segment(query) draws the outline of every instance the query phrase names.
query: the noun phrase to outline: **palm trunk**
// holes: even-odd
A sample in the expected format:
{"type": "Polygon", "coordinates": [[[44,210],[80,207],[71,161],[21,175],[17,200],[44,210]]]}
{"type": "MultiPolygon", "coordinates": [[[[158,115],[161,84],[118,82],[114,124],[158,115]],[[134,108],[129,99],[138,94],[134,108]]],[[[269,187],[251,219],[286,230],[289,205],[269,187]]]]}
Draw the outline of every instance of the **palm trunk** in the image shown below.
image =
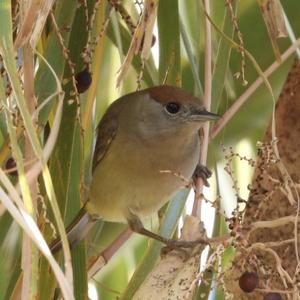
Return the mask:
{"type": "MultiPolygon", "coordinates": [[[[296,60],[289,74],[277,103],[275,116],[276,124],[276,134],[278,141],[277,145],[279,152],[280,160],[278,160],[272,139],[272,126],[270,125],[263,142],[258,152],[258,157],[250,194],[241,226],[242,230],[241,239],[237,246],[237,251],[232,269],[227,277],[227,290],[235,295],[233,299],[263,299],[267,291],[255,291],[247,294],[239,288],[239,276],[247,271],[257,273],[259,280],[258,289],[287,291],[295,293],[285,294],[286,299],[300,299],[296,281],[298,277],[299,257],[298,251],[299,245],[299,225],[295,228],[298,219],[299,207],[298,187],[300,175],[300,100],[300,61],[296,60]]],[[[280,293],[282,297],[285,293],[280,293]]]]}

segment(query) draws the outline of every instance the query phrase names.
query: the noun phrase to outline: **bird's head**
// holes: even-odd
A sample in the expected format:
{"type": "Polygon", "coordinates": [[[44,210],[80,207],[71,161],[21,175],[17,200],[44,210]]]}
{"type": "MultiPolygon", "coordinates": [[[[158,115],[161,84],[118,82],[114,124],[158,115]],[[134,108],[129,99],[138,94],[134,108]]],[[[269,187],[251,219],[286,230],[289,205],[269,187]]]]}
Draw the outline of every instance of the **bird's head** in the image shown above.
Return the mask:
{"type": "Polygon", "coordinates": [[[180,133],[186,134],[198,132],[199,128],[207,121],[219,119],[219,116],[206,110],[200,100],[189,93],[179,88],[167,85],[157,86],[127,95],[128,99],[132,104],[129,112],[127,111],[128,122],[130,122],[133,128],[144,134],[157,134],[180,133]],[[128,118],[129,114],[132,118],[128,118]]]}

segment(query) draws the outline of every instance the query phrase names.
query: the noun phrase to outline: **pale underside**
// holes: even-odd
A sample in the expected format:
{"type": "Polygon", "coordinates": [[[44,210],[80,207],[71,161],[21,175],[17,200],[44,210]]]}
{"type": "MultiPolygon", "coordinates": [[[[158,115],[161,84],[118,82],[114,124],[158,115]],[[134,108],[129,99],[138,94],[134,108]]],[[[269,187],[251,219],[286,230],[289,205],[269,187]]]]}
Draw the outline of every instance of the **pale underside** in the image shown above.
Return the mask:
{"type": "Polygon", "coordinates": [[[145,142],[137,141],[130,142],[122,138],[121,134],[116,135],[115,140],[111,145],[105,156],[95,169],[93,178],[97,178],[95,182],[92,182],[90,193],[90,200],[88,204],[88,211],[101,217],[108,221],[125,222],[133,214],[141,218],[152,214],[157,211],[163,205],[172,198],[177,191],[185,186],[191,178],[197,164],[199,149],[199,138],[195,132],[195,136],[187,141],[183,139],[173,138],[171,142],[164,140],[160,141],[158,145],[149,145],[145,142]],[[187,181],[184,180],[177,175],[181,174],[187,181]],[[166,147],[162,147],[163,142],[169,145],[166,147]],[[159,162],[156,157],[160,157],[159,162]]]}

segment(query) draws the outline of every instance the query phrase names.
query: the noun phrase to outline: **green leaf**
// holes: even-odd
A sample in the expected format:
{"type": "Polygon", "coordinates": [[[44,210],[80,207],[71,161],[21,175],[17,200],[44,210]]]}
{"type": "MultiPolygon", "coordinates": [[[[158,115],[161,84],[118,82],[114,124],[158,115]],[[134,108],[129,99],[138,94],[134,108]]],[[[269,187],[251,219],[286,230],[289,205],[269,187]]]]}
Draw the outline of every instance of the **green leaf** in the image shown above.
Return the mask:
{"type": "Polygon", "coordinates": [[[181,73],[180,46],[179,14],[178,7],[178,0],[164,0],[159,2],[158,9],[158,14],[157,18],[159,38],[159,83],[161,84],[165,83],[178,86],[181,86],[181,80],[182,82],[181,73]]]}
{"type": "MultiPolygon", "coordinates": [[[[56,32],[53,29],[47,38],[45,49],[43,55],[55,72],[58,78],[62,80],[66,64],[63,52],[56,32]]],[[[35,79],[35,92],[39,103],[41,103],[52,94],[56,91],[57,88],[55,80],[48,67],[43,61],[41,61],[35,79]]],[[[77,3],[72,0],[58,1],[54,13],[54,17],[59,28],[72,28],[72,27],[77,9],[77,3]]],[[[47,122],[49,113],[54,103],[49,103],[40,114],[39,121],[43,124],[47,122]]],[[[70,36],[70,29],[60,32],[63,39],[64,45],[68,49],[70,36]]]]}
{"type": "MultiPolygon", "coordinates": [[[[217,53],[213,71],[212,86],[212,96],[211,94],[212,102],[212,106],[211,111],[217,111],[219,104],[226,79],[226,75],[228,71],[229,61],[230,57],[231,49],[230,45],[222,38],[220,38],[219,41],[217,53]]],[[[231,16],[229,13],[229,9],[226,5],[224,8],[224,17],[223,21],[222,30],[226,35],[232,38],[234,33],[234,28],[232,23],[231,16]]],[[[236,3],[232,4],[236,6],[236,3]]]]}

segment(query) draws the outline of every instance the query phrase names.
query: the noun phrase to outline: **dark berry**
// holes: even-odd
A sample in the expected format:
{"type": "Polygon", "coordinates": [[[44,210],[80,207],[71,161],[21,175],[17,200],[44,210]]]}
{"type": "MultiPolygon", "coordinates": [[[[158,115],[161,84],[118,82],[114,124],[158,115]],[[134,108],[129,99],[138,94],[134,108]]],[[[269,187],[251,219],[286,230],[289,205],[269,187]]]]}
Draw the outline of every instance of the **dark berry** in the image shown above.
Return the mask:
{"type": "Polygon", "coordinates": [[[249,293],[253,291],[258,285],[259,280],[258,275],[254,272],[246,272],[242,274],[239,280],[239,285],[242,290],[247,293],[249,293]]]}
{"type": "Polygon", "coordinates": [[[17,176],[18,174],[18,173],[16,169],[16,164],[15,160],[11,157],[6,161],[5,169],[9,172],[9,174],[13,176],[17,176]]]}
{"type": "Polygon", "coordinates": [[[272,292],[265,294],[265,295],[263,299],[266,300],[282,300],[282,298],[280,294],[278,293],[273,293],[272,292]]]}
{"type": "MultiPolygon", "coordinates": [[[[152,35],[151,47],[153,47],[155,44],[156,43],[156,39],[155,35],[152,35]]],[[[144,36],[143,34],[142,40],[140,46],[140,51],[142,51],[144,43],[144,36]]]]}
{"type": "Polygon", "coordinates": [[[92,77],[90,72],[86,69],[80,72],[75,75],[76,85],[76,86],[78,93],[84,93],[90,86],[92,82],[92,77]]]}
{"type": "Polygon", "coordinates": [[[153,47],[155,45],[156,41],[156,36],[154,35],[152,36],[151,47],[153,47]]]}

